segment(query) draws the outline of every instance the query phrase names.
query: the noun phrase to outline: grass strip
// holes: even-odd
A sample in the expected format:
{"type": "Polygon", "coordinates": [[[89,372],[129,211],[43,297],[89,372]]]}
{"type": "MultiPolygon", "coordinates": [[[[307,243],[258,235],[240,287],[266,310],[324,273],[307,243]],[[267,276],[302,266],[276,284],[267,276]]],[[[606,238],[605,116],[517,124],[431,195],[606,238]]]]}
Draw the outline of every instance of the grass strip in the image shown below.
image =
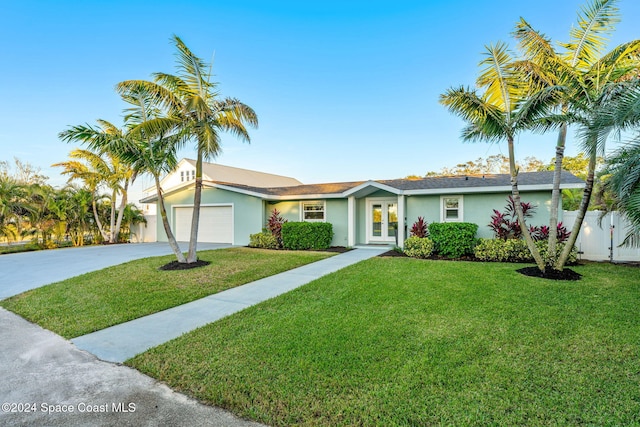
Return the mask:
{"type": "Polygon", "coordinates": [[[159,267],[175,259],[173,256],[154,257],[133,261],[76,277],[29,291],[0,302],[1,306],[16,313],[25,318],[67,338],[72,338],[176,306],[309,263],[323,259],[332,255],[324,252],[276,251],[242,248],[231,248],[198,252],[199,259],[211,262],[207,267],[178,271],[159,271],[159,267]]]}

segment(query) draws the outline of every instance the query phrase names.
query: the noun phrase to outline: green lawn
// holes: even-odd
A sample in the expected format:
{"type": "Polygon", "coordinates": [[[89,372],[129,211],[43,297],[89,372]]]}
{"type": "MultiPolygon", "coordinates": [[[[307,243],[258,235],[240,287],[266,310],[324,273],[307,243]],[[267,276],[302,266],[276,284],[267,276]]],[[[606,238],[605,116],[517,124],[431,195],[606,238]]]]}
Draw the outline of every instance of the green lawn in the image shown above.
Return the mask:
{"type": "Polygon", "coordinates": [[[174,256],[153,257],[134,261],[75,277],[58,283],[35,289],[0,302],[0,306],[15,312],[25,318],[67,338],[75,337],[192,301],[215,293],[331,256],[330,253],[319,252],[269,251],[242,247],[198,252],[199,259],[212,262],[208,266],[191,270],[175,271],[161,271],[157,268],[175,259],[174,256]]]}
{"type": "Polygon", "coordinates": [[[524,277],[514,271],[522,265],[415,260],[399,258],[375,258],[342,270],[289,293],[216,322],[131,359],[126,363],[200,400],[229,409],[239,415],[273,425],[368,426],[491,425],[640,425],[640,268],[595,264],[572,268],[585,276],[578,282],[560,282],[524,277]]]}

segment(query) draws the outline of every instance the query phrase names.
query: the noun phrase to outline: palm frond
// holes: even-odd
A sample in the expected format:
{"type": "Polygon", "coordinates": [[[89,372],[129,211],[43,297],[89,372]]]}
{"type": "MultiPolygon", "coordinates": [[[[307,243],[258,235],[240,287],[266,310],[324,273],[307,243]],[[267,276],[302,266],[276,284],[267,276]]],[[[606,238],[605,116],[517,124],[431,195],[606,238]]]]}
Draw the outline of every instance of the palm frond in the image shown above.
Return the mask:
{"type": "Polygon", "coordinates": [[[577,26],[572,28],[570,32],[570,42],[561,44],[566,50],[565,57],[566,61],[573,67],[583,70],[587,69],[598,59],[608,40],[608,36],[612,33],[616,25],[620,20],[618,8],[616,6],[617,0],[593,0],[588,4],[583,6],[578,14],[578,19],[577,26]]]}

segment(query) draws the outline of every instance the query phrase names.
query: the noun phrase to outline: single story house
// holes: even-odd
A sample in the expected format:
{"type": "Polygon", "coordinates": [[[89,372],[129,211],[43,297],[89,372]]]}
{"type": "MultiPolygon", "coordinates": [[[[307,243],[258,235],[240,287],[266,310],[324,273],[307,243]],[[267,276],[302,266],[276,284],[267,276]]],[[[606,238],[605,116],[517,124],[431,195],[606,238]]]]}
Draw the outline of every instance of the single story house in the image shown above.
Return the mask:
{"type": "MultiPolygon", "coordinates": [[[[276,208],[287,221],[323,221],[333,224],[334,237],[331,245],[342,246],[381,244],[402,245],[413,223],[420,215],[428,222],[471,222],[479,225],[478,237],[493,237],[488,225],[494,208],[502,211],[511,192],[510,176],[506,174],[475,176],[455,176],[329,183],[305,185],[293,178],[207,163],[203,166],[203,185],[199,231],[199,241],[248,245],[250,234],[261,232],[272,211],[276,208]]],[[[178,241],[188,241],[193,206],[195,161],[183,158],[175,170],[162,181],[169,221],[178,241]]],[[[544,225],[549,219],[553,171],[521,173],[518,177],[522,200],[537,205],[535,216],[528,221],[532,225],[544,225]]],[[[584,187],[584,182],[570,173],[562,171],[561,189],[578,189],[584,187]]],[[[156,223],[157,241],[167,241],[162,224],[159,219],[156,223]]],[[[149,194],[141,203],[152,204],[158,200],[156,194],[149,194]]]]}

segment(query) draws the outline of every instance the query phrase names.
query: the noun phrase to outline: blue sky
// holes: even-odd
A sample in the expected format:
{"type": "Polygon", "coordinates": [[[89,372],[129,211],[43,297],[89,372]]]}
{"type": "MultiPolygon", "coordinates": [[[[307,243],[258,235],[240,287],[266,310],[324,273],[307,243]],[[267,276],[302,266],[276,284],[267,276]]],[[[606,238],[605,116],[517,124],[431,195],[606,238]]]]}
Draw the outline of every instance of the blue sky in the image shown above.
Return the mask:
{"type": "MultiPolygon", "coordinates": [[[[510,42],[510,33],[520,16],[555,40],[565,41],[583,0],[519,0],[353,1],[152,1],[4,1],[0,18],[0,99],[0,160],[20,159],[42,168],[55,186],[66,182],[50,164],[65,160],[73,145],[59,141],[57,134],[71,125],[90,123],[101,117],[121,126],[123,103],[112,89],[117,82],[128,79],[149,79],[153,71],[174,72],[173,47],[168,40],[175,33],[199,56],[213,64],[221,95],[236,97],[256,109],[260,122],[260,128],[251,132],[252,144],[244,144],[230,136],[223,138],[223,154],[215,160],[222,164],[293,176],[306,183],[396,178],[436,170],[470,160],[506,152],[506,144],[462,143],[459,136],[463,123],[438,104],[438,96],[451,86],[473,85],[484,45],[502,40],[510,42]]],[[[638,38],[636,23],[640,17],[640,2],[632,0],[619,1],[622,19],[610,45],[638,38]]],[[[553,158],[555,134],[541,136],[521,135],[516,149],[518,158],[533,156],[547,160],[553,158]]],[[[191,147],[182,151],[182,157],[194,157],[191,147]]],[[[568,154],[576,154],[577,148],[572,142],[568,154]]]]}

